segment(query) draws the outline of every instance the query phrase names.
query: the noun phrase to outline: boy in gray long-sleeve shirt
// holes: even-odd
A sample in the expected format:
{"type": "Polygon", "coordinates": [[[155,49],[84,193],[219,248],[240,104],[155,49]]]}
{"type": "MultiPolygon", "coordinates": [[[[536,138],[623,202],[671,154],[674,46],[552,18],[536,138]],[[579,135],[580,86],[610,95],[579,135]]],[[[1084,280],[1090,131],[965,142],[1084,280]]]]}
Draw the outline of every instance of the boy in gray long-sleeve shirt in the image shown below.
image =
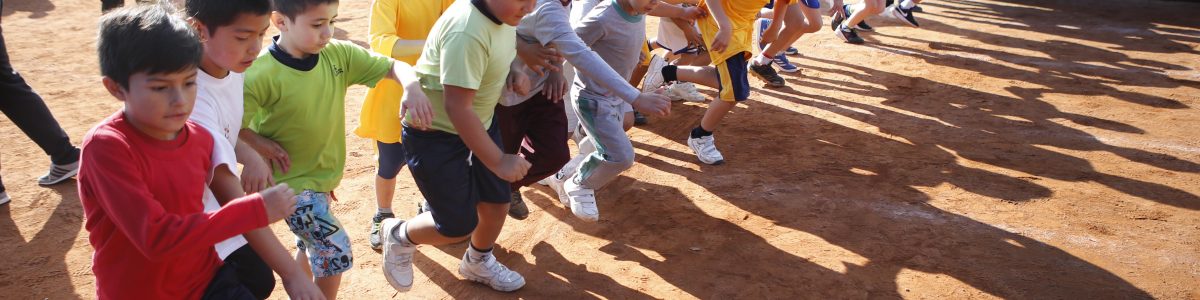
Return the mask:
{"type": "MultiPolygon", "coordinates": [[[[564,169],[554,176],[551,185],[558,193],[560,201],[568,203],[573,213],[584,220],[597,221],[599,216],[593,191],[602,187],[632,165],[634,156],[632,145],[622,126],[624,114],[630,107],[649,114],[664,115],[669,113],[669,98],[656,94],[642,94],[628,84],[628,79],[638,63],[645,38],[644,15],[658,4],[659,0],[605,0],[589,11],[581,20],[577,20],[567,27],[568,14],[561,0],[539,0],[537,8],[518,28],[518,36],[533,39],[545,45],[553,44],[574,67],[577,73],[572,94],[578,96],[571,100],[587,137],[581,143],[590,143],[596,147],[596,152],[584,153],[578,169],[564,169]]],[[[547,80],[534,76],[532,92],[546,88],[547,80]]],[[[554,143],[565,147],[565,119],[556,129],[562,135],[554,143]]]]}

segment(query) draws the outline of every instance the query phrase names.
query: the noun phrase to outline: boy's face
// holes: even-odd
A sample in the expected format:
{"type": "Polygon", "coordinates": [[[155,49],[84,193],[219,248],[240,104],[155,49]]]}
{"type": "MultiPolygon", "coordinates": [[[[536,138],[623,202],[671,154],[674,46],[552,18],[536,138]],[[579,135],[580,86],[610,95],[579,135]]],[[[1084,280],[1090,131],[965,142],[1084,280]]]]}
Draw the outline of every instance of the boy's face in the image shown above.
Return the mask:
{"type": "Polygon", "coordinates": [[[635,14],[642,15],[646,14],[651,11],[659,4],[660,0],[629,0],[629,4],[635,10],[635,14]]]}
{"type": "Polygon", "coordinates": [[[157,74],[149,74],[145,72],[135,73],[129,77],[129,87],[125,88],[108,76],[103,79],[105,87],[112,95],[125,103],[124,113],[126,118],[138,130],[157,139],[172,140],[184,126],[192,111],[196,96],[196,82],[197,70],[194,66],[181,71],[157,74]]]}
{"type": "Polygon", "coordinates": [[[232,24],[221,26],[210,32],[206,25],[197,22],[201,40],[204,41],[204,55],[224,69],[240,73],[244,72],[253,62],[260,52],[263,38],[270,25],[270,14],[257,15],[250,13],[241,13],[232,24]]]}
{"type": "Polygon", "coordinates": [[[296,48],[289,51],[299,51],[309,54],[318,54],[327,44],[334,34],[334,19],[336,18],[339,4],[335,2],[315,5],[308,8],[294,18],[289,18],[277,12],[272,13],[273,22],[279,29],[283,38],[289,44],[284,47],[290,46],[296,48]]]}
{"type": "Polygon", "coordinates": [[[518,26],[522,18],[533,10],[537,0],[491,0],[487,2],[488,6],[492,11],[494,15],[504,23],[513,26],[518,26]]]}

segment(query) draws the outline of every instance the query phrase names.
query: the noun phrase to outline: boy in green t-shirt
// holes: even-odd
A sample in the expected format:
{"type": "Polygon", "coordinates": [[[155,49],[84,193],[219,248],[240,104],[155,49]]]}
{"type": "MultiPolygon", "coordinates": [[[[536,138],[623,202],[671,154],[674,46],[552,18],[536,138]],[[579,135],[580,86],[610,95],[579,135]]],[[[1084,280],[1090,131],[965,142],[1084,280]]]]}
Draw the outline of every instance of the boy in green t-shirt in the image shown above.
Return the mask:
{"type": "Polygon", "coordinates": [[[412,262],[417,244],[442,245],[469,239],[470,244],[457,271],[466,279],[486,284],[497,291],[515,291],[525,284],[523,277],[498,262],[491,252],[505,221],[511,199],[509,183],[524,178],[531,164],[519,156],[502,152],[498,125],[493,122],[494,113],[516,54],[516,26],[533,8],[535,0],[461,0],[452,5],[441,17],[429,34],[416,68],[423,87],[435,110],[431,131],[412,127],[410,116],[406,116],[402,133],[403,146],[408,154],[408,163],[415,182],[428,203],[428,210],[406,221],[388,219],[383,222],[385,276],[395,289],[405,291],[413,286],[412,262]]]}
{"type": "Polygon", "coordinates": [[[243,128],[238,136],[273,165],[275,179],[302,191],[298,197],[296,213],[287,218],[288,226],[297,237],[298,261],[309,266],[319,287],[331,300],[336,296],[341,274],[351,268],[353,262],[350,241],[344,229],[329,209],[329,201],[334,200],[333,191],[340,182],[345,164],[345,94],[348,87],[357,84],[373,86],[383,78],[399,81],[405,88],[402,110],[413,110],[408,124],[424,128],[432,118],[431,108],[411,67],[407,64],[369,51],[352,43],[331,39],[338,6],[337,0],[273,0],[272,22],[281,32],[245,73],[243,128]]]}

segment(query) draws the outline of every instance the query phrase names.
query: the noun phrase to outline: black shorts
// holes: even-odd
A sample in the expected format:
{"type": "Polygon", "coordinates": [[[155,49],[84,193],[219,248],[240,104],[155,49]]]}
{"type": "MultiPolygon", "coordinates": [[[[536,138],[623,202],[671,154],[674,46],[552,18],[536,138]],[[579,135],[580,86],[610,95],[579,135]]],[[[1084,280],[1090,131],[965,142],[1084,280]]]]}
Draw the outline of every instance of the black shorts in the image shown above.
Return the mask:
{"type": "MultiPolygon", "coordinates": [[[[478,202],[499,203],[509,203],[511,190],[508,182],[498,177],[476,157],[458,135],[441,131],[421,131],[404,126],[402,133],[403,145],[408,155],[407,162],[416,184],[427,201],[438,231],[443,235],[450,237],[468,236],[478,223],[476,206],[478,202]]],[[[487,132],[490,137],[499,148],[503,149],[498,125],[493,124],[487,132]]]]}

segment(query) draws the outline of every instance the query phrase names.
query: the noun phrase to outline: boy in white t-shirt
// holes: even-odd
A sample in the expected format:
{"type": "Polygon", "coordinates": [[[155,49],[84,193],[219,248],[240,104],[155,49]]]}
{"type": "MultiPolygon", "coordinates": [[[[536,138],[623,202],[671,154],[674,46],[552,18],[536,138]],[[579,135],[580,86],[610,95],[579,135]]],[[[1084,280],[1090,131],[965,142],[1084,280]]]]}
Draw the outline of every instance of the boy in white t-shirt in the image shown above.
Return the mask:
{"type": "MultiPolygon", "coordinates": [[[[270,166],[251,148],[237,140],[243,114],[243,74],[260,52],[263,37],[270,23],[269,19],[271,6],[269,0],[226,1],[222,0],[187,0],[185,6],[188,16],[202,42],[204,52],[197,77],[197,97],[190,119],[210,132],[214,141],[212,180],[203,197],[205,211],[216,211],[226,202],[248,193],[260,191],[272,185],[270,166]],[[240,182],[236,174],[239,161],[244,165],[243,178],[240,182]]],[[[273,270],[279,273],[289,297],[295,299],[320,299],[323,295],[304,270],[294,263],[290,254],[268,227],[262,227],[218,243],[214,246],[220,258],[235,268],[238,278],[257,298],[264,299],[269,297],[275,286],[273,270]]]]}

